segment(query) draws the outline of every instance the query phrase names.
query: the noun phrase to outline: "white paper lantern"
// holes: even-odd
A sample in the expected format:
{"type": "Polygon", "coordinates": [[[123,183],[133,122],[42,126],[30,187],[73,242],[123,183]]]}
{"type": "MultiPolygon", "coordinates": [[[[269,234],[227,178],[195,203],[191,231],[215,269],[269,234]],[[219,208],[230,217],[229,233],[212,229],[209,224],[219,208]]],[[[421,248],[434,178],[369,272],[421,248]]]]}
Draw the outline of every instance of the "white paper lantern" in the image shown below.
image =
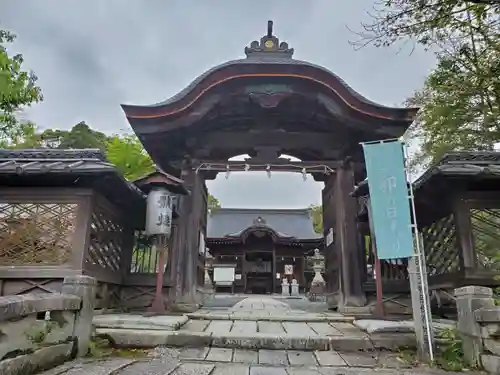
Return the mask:
{"type": "Polygon", "coordinates": [[[169,237],[171,233],[172,219],[172,205],[173,197],[170,192],[165,189],[154,189],[149,194],[147,198],[147,202],[146,225],[145,227],[147,236],[156,235],[165,235],[169,237]]]}

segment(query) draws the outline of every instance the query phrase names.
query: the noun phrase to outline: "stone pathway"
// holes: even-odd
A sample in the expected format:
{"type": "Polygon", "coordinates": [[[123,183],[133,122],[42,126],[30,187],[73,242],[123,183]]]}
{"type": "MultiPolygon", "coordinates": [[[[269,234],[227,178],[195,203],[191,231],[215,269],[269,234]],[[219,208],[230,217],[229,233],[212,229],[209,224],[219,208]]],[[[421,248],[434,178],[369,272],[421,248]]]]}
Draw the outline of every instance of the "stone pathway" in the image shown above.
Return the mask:
{"type": "Polygon", "coordinates": [[[287,301],[283,299],[281,300],[271,296],[261,296],[257,297],[248,297],[238,302],[231,307],[225,310],[207,308],[203,308],[195,312],[186,315],[193,319],[209,319],[213,320],[217,319],[244,320],[255,320],[255,317],[262,317],[271,320],[275,320],[304,321],[305,319],[319,321],[327,321],[331,320],[340,321],[351,321],[355,318],[345,316],[341,314],[332,312],[323,312],[319,313],[309,312],[299,309],[292,309],[287,301]]]}
{"type": "Polygon", "coordinates": [[[281,320],[277,321],[257,320],[211,320],[207,318],[202,320],[191,320],[178,331],[214,333],[218,335],[231,334],[244,334],[248,335],[267,334],[271,334],[284,336],[288,335],[296,337],[337,336],[350,336],[363,337],[367,335],[352,324],[347,322],[309,321],[295,321],[281,320]]]}
{"type": "Polygon", "coordinates": [[[94,318],[94,324],[98,335],[109,337],[119,346],[127,347],[131,345],[150,348],[161,345],[173,347],[202,346],[235,349],[325,350],[347,351],[393,349],[397,347],[414,345],[415,338],[414,334],[382,335],[375,334],[369,335],[353,324],[354,318],[331,312],[313,313],[291,308],[287,302],[268,296],[252,296],[239,301],[226,311],[203,309],[185,316],[145,318],[139,315],[132,316],[128,315],[103,316],[94,318]]]}
{"type": "Polygon", "coordinates": [[[138,360],[119,358],[115,358],[97,361],[83,360],[68,363],[40,374],[41,375],[359,375],[363,374],[394,375],[411,375],[458,374],[425,368],[411,369],[393,355],[366,353],[339,353],[332,351],[316,351],[244,350],[201,347],[203,348],[187,348],[178,350],[167,348],[157,348],[151,351],[150,358],[138,360]]]}
{"type": "MultiPolygon", "coordinates": [[[[115,332],[115,342],[139,342],[143,336],[150,335],[149,340],[156,338],[158,344],[168,342],[177,348],[159,346],[151,350],[148,358],[136,360],[123,358],[100,360],[81,360],[68,363],[46,372],[40,375],[359,375],[363,374],[396,375],[420,375],[445,374],[440,371],[423,368],[411,369],[394,354],[379,351],[373,336],[369,336],[351,323],[353,319],[332,313],[311,313],[291,308],[285,301],[267,297],[250,297],[238,302],[224,312],[206,309],[187,315],[192,318],[177,331],[174,326],[177,321],[172,317],[161,317],[137,322],[128,315],[119,319],[101,318],[102,329],[113,320],[113,327],[107,331],[115,332]]],[[[394,336],[380,338],[390,343],[394,336]]]]}
{"type": "Polygon", "coordinates": [[[231,308],[231,311],[245,311],[249,312],[258,311],[266,311],[272,313],[278,311],[289,311],[291,310],[290,306],[286,303],[275,299],[271,297],[262,297],[258,298],[252,297],[248,297],[237,303],[231,308]]]}

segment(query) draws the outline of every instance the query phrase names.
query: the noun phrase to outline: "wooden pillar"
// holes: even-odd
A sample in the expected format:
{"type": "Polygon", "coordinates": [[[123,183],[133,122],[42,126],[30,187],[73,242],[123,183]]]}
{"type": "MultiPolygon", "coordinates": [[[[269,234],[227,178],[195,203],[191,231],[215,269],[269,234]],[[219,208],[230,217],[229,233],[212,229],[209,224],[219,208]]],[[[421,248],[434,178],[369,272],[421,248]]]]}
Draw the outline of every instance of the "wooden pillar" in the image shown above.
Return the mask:
{"type": "Polygon", "coordinates": [[[171,259],[172,263],[172,273],[171,278],[172,284],[171,301],[175,304],[191,305],[196,303],[197,271],[198,254],[201,225],[201,215],[203,215],[203,178],[189,169],[184,176],[185,186],[190,191],[189,195],[180,197],[180,216],[173,247],[171,259]]]}
{"type": "Polygon", "coordinates": [[[342,298],[339,307],[363,306],[366,305],[366,296],[362,288],[363,269],[364,263],[362,259],[365,250],[360,248],[356,219],[357,211],[357,203],[356,199],[350,195],[354,188],[355,183],[354,174],[354,170],[351,162],[346,162],[343,167],[339,168],[336,172],[335,186],[334,190],[335,212],[336,219],[335,242],[336,251],[340,254],[341,264],[341,284],[342,298]]]}
{"type": "Polygon", "coordinates": [[[73,252],[71,261],[73,270],[83,270],[84,268],[87,257],[89,251],[92,216],[95,205],[95,195],[89,190],[86,195],[79,198],[76,220],[75,231],[73,235],[72,249],[73,252]]]}
{"type": "Polygon", "coordinates": [[[465,273],[469,272],[473,272],[476,267],[476,256],[473,237],[473,233],[469,207],[466,201],[463,197],[458,197],[453,200],[452,207],[456,229],[457,242],[459,249],[459,259],[461,271],[465,273]]]}
{"type": "Polygon", "coordinates": [[[246,252],[244,248],[243,248],[241,252],[242,252],[242,270],[243,286],[243,290],[245,294],[247,290],[247,273],[248,267],[246,257],[246,252]]]}
{"type": "Polygon", "coordinates": [[[336,220],[335,189],[336,174],[330,174],[325,182],[325,186],[322,192],[323,222],[325,245],[324,251],[325,261],[326,298],[329,309],[337,309],[341,298],[340,281],[340,256],[338,249],[334,244],[337,239],[336,228],[336,220]],[[331,239],[329,234],[331,230],[334,233],[331,239]]]}
{"type": "Polygon", "coordinates": [[[272,277],[272,294],[275,293],[276,293],[276,248],[274,245],[272,253],[272,265],[271,269],[272,277]]]}

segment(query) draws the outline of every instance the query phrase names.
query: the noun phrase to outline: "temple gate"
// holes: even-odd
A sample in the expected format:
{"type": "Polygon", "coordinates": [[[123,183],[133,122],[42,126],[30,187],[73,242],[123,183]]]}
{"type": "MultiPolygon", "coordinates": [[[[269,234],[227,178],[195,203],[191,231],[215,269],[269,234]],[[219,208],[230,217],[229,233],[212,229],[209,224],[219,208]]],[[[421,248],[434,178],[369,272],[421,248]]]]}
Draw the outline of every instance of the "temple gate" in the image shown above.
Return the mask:
{"type": "Polygon", "coordinates": [[[173,302],[190,305],[199,301],[204,272],[204,244],[200,244],[206,233],[207,192],[204,181],[214,179],[219,172],[240,170],[291,171],[312,174],[315,180],[324,182],[323,201],[326,268],[329,307],[363,306],[366,302],[363,283],[366,278],[366,261],[362,231],[358,229],[357,216],[360,202],[351,194],[356,184],[366,177],[363,154],[359,143],[401,136],[414,119],[417,109],[390,108],[372,102],[356,92],[337,76],[323,67],[292,58],[294,50],[273,35],[273,25],[270,20],[266,35],[245,48],[246,58],[227,62],[213,68],[201,75],[182,91],[166,101],[149,106],[123,105],[123,109],[132,127],[148,152],[160,168],[170,174],[184,179],[190,195],[182,198],[179,205],[180,217],[174,224],[175,228],[170,268],[172,286],[170,296],[173,302]],[[245,162],[229,162],[230,158],[244,154],[251,155],[245,162]],[[302,162],[293,162],[279,157],[284,154],[298,158],[302,162]]]}

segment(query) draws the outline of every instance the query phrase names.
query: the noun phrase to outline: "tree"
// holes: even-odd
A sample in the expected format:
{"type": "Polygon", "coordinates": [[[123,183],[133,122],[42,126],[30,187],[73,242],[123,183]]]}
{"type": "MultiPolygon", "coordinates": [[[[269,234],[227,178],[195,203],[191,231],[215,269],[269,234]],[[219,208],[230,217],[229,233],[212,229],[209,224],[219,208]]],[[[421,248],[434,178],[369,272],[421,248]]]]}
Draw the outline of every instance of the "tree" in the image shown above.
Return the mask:
{"type": "Polygon", "coordinates": [[[3,148],[19,149],[26,148],[36,148],[41,146],[41,142],[40,135],[37,131],[37,128],[35,124],[31,122],[19,122],[16,131],[11,133],[8,139],[0,139],[0,147],[3,148]]]}
{"type": "Polygon", "coordinates": [[[16,35],[4,30],[0,30],[0,142],[9,144],[13,139],[20,137],[23,131],[22,125],[16,117],[16,113],[25,107],[42,100],[43,98],[40,88],[36,85],[37,77],[31,72],[22,70],[23,57],[20,53],[13,56],[9,56],[6,45],[14,41],[16,35]]]}
{"type": "Polygon", "coordinates": [[[423,45],[435,47],[438,62],[437,66],[427,79],[423,88],[407,101],[407,105],[421,107],[418,117],[409,132],[407,138],[418,138],[422,143],[421,148],[412,162],[414,166],[425,167],[439,159],[446,152],[456,150],[491,150],[500,138],[500,126],[498,121],[500,108],[500,3],[491,1],[474,2],[457,0],[429,0],[423,1],[399,0],[382,0],[373,17],[374,23],[363,25],[364,32],[358,46],[373,43],[378,46],[387,46],[402,40],[413,40],[423,45]]]}
{"type": "Polygon", "coordinates": [[[154,171],[155,169],[154,164],[148,153],[144,149],[138,138],[134,135],[130,135],[120,136],[116,135],[109,138],[107,142],[106,153],[107,159],[116,166],[119,171],[123,174],[126,179],[131,180],[135,180],[144,176],[154,171]]]}
{"type": "Polygon", "coordinates": [[[500,12],[500,2],[492,0],[478,0],[474,1],[454,0],[380,0],[371,14],[373,22],[363,23],[361,32],[356,32],[359,38],[352,43],[357,47],[361,47],[371,44],[378,46],[388,46],[400,41],[414,41],[425,46],[442,46],[452,42],[456,43],[469,38],[471,31],[477,36],[483,35],[486,39],[485,32],[498,31],[500,20],[498,16],[500,12]]]}
{"type": "Polygon", "coordinates": [[[208,196],[208,201],[207,203],[208,209],[219,208],[221,207],[219,200],[209,193],[208,196]]]}
{"type": "Polygon", "coordinates": [[[313,227],[316,233],[323,233],[323,210],[321,205],[311,205],[310,207],[313,223],[313,227]]]}
{"type": "Polygon", "coordinates": [[[449,151],[473,150],[493,150],[494,146],[500,139],[500,38],[497,38],[497,45],[493,44],[492,39],[488,44],[477,40],[472,34],[470,40],[442,53],[438,54],[438,64],[425,81],[424,88],[407,101],[410,106],[422,106],[418,116],[409,133],[410,137],[418,137],[422,143],[421,148],[413,163],[427,166],[440,159],[443,154],[449,151]]]}
{"type": "Polygon", "coordinates": [[[43,131],[40,135],[43,146],[51,148],[70,149],[95,148],[105,152],[107,148],[107,144],[110,138],[101,132],[93,130],[83,121],[75,125],[69,130],[50,129],[43,131]]]}

